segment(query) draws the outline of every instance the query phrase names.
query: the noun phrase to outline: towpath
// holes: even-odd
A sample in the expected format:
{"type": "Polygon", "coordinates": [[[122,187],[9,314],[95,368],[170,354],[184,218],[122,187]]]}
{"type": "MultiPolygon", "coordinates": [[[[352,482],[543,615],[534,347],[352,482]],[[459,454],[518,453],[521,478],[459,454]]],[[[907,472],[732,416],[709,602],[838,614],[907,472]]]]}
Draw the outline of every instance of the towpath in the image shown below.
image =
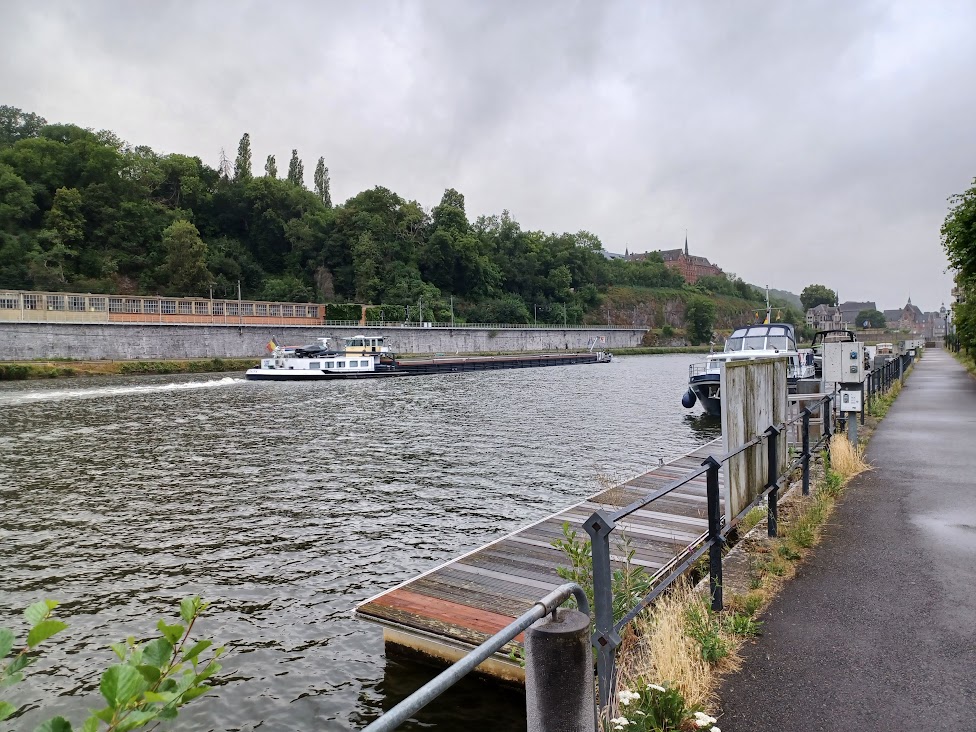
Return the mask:
{"type": "Polygon", "coordinates": [[[976,730],[976,383],[947,352],[929,349],[868,445],[867,458],[875,469],[853,479],[820,544],[770,608],[764,620],[764,635],[744,650],[744,668],[727,679],[720,692],[722,717],[718,722],[725,732],[920,730],[976,730]]]}

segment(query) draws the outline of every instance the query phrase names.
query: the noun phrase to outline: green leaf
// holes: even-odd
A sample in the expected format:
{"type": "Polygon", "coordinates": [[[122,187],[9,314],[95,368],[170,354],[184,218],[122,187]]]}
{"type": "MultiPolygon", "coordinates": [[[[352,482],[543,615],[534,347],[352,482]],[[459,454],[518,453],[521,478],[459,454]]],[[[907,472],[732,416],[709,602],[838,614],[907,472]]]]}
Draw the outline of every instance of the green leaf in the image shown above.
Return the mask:
{"type": "Polygon", "coordinates": [[[159,668],[163,668],[173,656],[173,645],[165,638],[156,638],[148,643],[143,649],[142,658],[144,663],[159,668]]]}
{"type": "Polygon", "coordinates": [[[38,622],[30,631],[27,638],[27,644],[29,648],[34,648],[42,642],[68,627],[67,624],[59,620],[48,619],[38,622]]]}
{"type": "Polygon", "coordinates": [[[182,702],[186,703],[213,690],[212,687],[206,686],[195,686],[186,691],[182,696],[182,702]]]}
{"type": "Polygon", "coordinates": [[[180,604],[180,614],[183,621],[189,624],[193,619],[197,613],[200,602],[200,597],[189,597],[183,599],[180,604]]]}
{"type": "Polygon", "coordinates": [[[196,643],[187,651],[183,655],[183,661],[192,661],[205,649],[212,645],[213,641],[205,639],[206,640],[201,640],[196,643]]]}
{"type": "Polygon", "coordinates": [[[15,641],[15,636],[11,630],[4,628],[0,628],[0,660],[9,654],[15,641]]]}
{"type": "Polygon", "coordinates": [[[31,626],[35,625],[46,618],[50,613],[59,603],[52,600],[43,600],[29,606],[23,613],[26,620],[31,626]]]}
{"type": "Polygon", "coordinates": [[[134,667],[118,664],[110,667],[103,673],[100,683],[100,690],[103,696],[111,707],[116,708],[124,705],[148,688],[148,684],[143,677],[134,667]]]}
{"type": "Polygon", "coordinates": [[[154,684],[158,682],[162,675],[160,669],[154,666],[148,665],[140,665],[136,667],[138,671],[149,684],[154,684]]]}
{"type": "Polygon", "coordinates": [[[134,711],[127,714],[122,722],[115,727],[116,732],[126,732],[144,726],[158,717],[158,711],[153,711],[134,711]]]}
{"type": "Polygon", "coordinates": [[[98,718],[94,716],[90,716],[85,722],[82,728],[81,732],[98,732],[99,729],[98,718]]]}
{"type": "Polygon", "coordinates": [[[206,679],[221,670],[222,666],[214,661],[211,661],[204,669],[204,670],[197,674],[196,679],[198,683],[206,679]]]}
{"type": "Polygon", "coordinates": [[[8,702],[0,701],[0,721],[6,719],[18,709],[8,702]]]}
{"type": "Polygon", "coordinates": [[[7,667],[7,673],[12,674],[16,673],[34,662],[34,659],[26,655],[18,655],[11,660],[7,667]]]}
{"type": "Polygon", "coordinates": [[[107,707],[92,713],[97,719],[102,721],[107,724],[111,724],[114,718],[114,709],[111,707],[107,707]]]}
{"type": "Polygon", "coordinates": [[[175,706],[164,706],[159,712],[158,717],[159,719],[168,720],[176,718],[178,714],[177,710],[175,706]]]}
{"type": "Polygon", "coordinates": [[[72,730],[71,724],[65,719],[59,716],[52,719],[34,728],[34,732],[71,732],[72,730]]]}
{"type": "Polygon", "coordinates": [[[177,697],[177,695],[172,693],[159,693],[147,690],[143,696],[146,702],[167,704],[177,697]]]}
{"type": "Polygon", "coordinates": [[[185,630],[184,626],[180,625],[167,625],[164,620],[160,620],[157,625],[158,629],[171,644],[176,645],[182,637],[185,630]]]}
{"type": "Polygon", "coordinates": [[[110,647],[115,653],[120,660],[124,660],[126,656],[127,651],[127,647],[124,643],[119,642],[113,643],[110,647]]]}

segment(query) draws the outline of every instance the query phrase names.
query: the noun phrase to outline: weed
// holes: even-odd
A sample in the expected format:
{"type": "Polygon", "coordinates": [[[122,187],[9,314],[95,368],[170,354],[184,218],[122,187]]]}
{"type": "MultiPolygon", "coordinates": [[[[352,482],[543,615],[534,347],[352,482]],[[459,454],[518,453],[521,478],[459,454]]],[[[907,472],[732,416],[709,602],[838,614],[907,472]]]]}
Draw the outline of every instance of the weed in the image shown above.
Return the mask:
{"type": "Polygon", "coordinates": [[[777,552],[784,560],[791,561],[795,561],[801,558],[802,555],[787,543],[783,542],[777,548],[777,552]]]}
{"type": "Polygon", "coordinates": [[[751,614],[733,612],[725,617],[724,623],[726,631],[733,635],[743,637],[754,637],[760,635],[762,623],[754,619],[751,614]]]}
{"type": "Polygon", "coordinates": [[[714,665],[729,654],[729,644],[722,635],[722,628],[716,616],[701,600],[691,602],[687,609],[688,632],[695,641],[699,644],[702,657],[706,662],[714,665]]]}

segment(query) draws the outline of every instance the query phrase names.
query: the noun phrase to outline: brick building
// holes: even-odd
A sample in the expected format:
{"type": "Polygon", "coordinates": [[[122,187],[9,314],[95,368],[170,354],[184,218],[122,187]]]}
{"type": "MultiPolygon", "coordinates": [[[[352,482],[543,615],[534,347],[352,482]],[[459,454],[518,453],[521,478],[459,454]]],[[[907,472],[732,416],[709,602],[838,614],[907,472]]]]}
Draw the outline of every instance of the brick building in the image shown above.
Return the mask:
{"type": "MultiPolygon", "coordinates": [[[[687,282],[694,284],[701,276],[713,276],[724,277],[724,272],[717,266],[713,264],[705,257],[690,255],[686,236],[684,249],[663,250],[658,251],[667,267],[679,272],[687,282]]],[[[627,259],[637,261],[646,259],[648,252],[640,254],[628,254],[627,259]]]]}

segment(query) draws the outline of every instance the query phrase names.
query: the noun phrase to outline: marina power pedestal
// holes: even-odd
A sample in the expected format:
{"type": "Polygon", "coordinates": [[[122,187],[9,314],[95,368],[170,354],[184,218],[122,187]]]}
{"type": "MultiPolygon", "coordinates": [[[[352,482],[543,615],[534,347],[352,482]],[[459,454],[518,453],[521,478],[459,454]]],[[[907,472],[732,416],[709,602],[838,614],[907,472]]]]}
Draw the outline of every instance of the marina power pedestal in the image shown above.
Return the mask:
{"type": "Polygon", "coordinates": [[[825,382],[836,382],[838,389],[838,396],[836,402],[839,411],[846,416],[849,438],[853,446],[857,444],[857,428],[858,414],[863,421],[864,411],[864,381],[866,377],[864,364],[865,346],[863,342],[848,342],[825,343],[823,353],[823,377],[825,382]]]}

